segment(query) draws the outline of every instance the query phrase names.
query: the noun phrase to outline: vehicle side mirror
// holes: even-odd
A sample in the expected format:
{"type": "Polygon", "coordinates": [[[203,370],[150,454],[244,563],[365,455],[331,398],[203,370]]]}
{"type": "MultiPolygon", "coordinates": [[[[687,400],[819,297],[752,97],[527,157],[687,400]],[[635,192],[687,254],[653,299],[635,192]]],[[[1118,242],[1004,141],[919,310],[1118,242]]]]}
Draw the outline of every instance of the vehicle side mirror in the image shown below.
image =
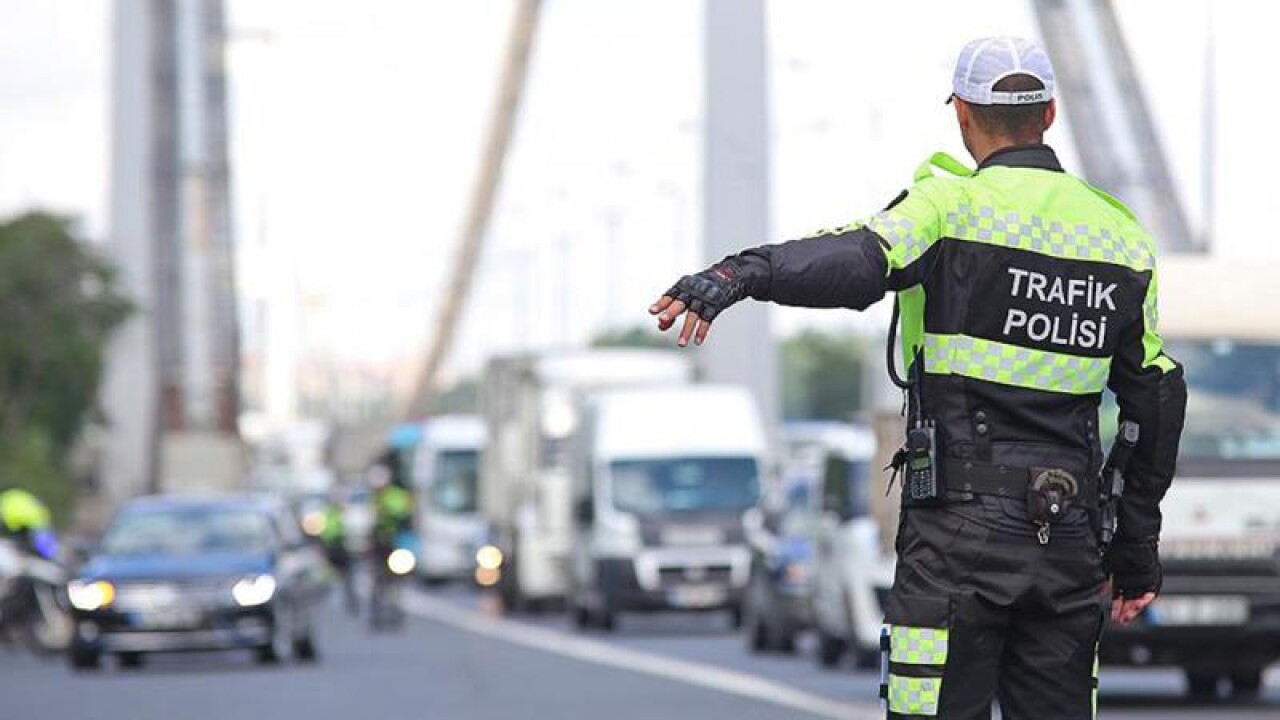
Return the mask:
{"type": "Polygon", "coordinates": [[[575,519],[580,525],[589,526],[594,523],[595,515],[593,499],[589,497],[584,497],[576,500],[574,508],[574,513],[575,519]]]}

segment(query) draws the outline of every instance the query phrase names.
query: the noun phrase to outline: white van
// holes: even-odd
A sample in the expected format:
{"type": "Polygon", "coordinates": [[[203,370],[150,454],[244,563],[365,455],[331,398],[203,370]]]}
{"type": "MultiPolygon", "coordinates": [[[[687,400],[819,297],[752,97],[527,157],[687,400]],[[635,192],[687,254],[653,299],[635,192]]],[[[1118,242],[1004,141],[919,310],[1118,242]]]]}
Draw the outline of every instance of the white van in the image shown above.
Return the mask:
{"type": "Polygon", "coordinates": [[[875,446],[873,434],[865,428],[839,423],[790,423],[784,430],[787,445],[808,444],[816,461],[821,463],[817,486],[811,497],[818,519],[814,543],[813,624],[818,641],[816,658],[823,667],[835,667],[845,652],[851,653],[858,668],[873,668],[879,660],[879,636],[882,623],[882,603],[892,585],[894,565],[893,548],[880,546],[878,524],[871,514],[871,494],[879,488],[882,475],[871,467],[875,446]]]}
{"type": "Polygon", "coordinates": [[[607,391],[590,397],[574,446],[573,474],[575,542],[570,605],[577,626],[612,629],[617,613],[674,609],[730,611],[739,623],[741,598],[749,575],[750,554],[745,544],[743,514],[757,505],[768,461],[767,442],[760,414],[749,391],[739,387],[706,385],[607,391]]]}
{"type": "Polygon", "coordinates": [[[423,422],[421,440],[415,449],[411,474],[417,505],[417,525],[422,544],[422,557],[417,566],[419,577],[430,584],[472,578],[476,548],[484,541],[486,525],[479,512],[477,484],[479,457],[485,443],[486,429],[482,419],[472,415],[444,415],[423,422]]]}
{"type": "Polygon", "coordinates": [[[664,350],[632,349],[588,349],[493,358],[488,364],[482,386],[481,403],[490,435],[481,463],[480,504],[490,528],[495,549],[487,560],[498,567],[477,567],[491,574],[480,584],[496,586],[507,611],[526,610],[534,611],[563,603],[570,586],[573,534],[573,492],[571,486],[572,438],[580,427],[580,409],[585,398],[610,388],[666,386],[688,382],[693,374],[688,355],[664,350]]]}

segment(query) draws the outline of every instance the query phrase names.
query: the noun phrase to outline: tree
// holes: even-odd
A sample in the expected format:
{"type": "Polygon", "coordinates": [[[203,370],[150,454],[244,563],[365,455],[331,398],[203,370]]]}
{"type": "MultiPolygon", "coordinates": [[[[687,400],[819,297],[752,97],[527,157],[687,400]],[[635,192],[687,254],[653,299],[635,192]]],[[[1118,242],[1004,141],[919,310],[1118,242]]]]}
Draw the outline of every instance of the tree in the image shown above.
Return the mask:
{"type": "Polygon", "coordinates": [[[64,463],[69,450],[95,405],[102,374],[104,349],[111,332],[130,314],[133,305],[119,292],[115,270],[108,263],[73,234],[69,220],[51,214],[34,212],[0,223],[0,355],[0,485],[27,487],[46,500],[60,519],[66,519],[72,494],[64,463]]]}
{"type": "Polygon", "coordinates": [[[811,330],[806,330],[784,341],[781,347],[781,375],[783,402],[783,416],[788,419],[821,419],[849,421],[862,407],[862,382],[866,345],[863,339],[855,335],[833,335],[811,330]]]}

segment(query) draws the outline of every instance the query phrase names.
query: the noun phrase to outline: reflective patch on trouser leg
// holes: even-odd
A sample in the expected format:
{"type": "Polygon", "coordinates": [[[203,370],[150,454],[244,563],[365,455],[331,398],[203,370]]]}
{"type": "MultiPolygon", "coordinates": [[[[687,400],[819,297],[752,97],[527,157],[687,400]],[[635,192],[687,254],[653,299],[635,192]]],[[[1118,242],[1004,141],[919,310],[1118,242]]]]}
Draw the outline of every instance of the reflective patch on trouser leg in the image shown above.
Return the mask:
{"type": "Polygon", "coordinates": [[[945,665],[947,657],[949,630],[941,628],[895,626],[890,627],[891,662],[915,665],[945,665]]]}
{"type": "MultiPolygon", "coordinates": [[[[941,693],[949,657],[951,598],[930,594],[912,595],[896,586],[885,603],[885,623],[888,628],[887,668],[884,694],[888,717],[897,720],[932,718],[938,715],[943,700],[941,693]]],[[[962,682],[954,687],[960,691],[965,686],[962,682]]]]}
{"type": "Polygon", "coordinates": [[[942,683],[942,677],[908,677],[890,673],[888,680],[887,701],[889,711],[896,714],[909,715],[936,716],[942,683]]]}

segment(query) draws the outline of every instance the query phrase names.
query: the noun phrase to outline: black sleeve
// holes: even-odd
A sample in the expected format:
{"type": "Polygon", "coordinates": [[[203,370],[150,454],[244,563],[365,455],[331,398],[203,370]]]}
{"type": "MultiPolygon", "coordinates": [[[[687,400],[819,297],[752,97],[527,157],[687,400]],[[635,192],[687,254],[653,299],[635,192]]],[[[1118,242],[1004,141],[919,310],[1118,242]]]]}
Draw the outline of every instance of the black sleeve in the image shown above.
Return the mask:
{"type": "Polygon", "coordinates": [[[1157,539],[1161,528],[1161,512],[1159,506],[1174,477],[1187,400],[1187,390],[1182,366],[1165,354],[1155,327],[1147,327],[1145,318],[1139,317],[1121,336],[1117,353],[1113,358],[1108,386],[1116,395],[1122,419],[1136,421],[1140,428],[1138,444],[1126,475],[1126,486],[1120,502],[1117,541],[1146,542],[1157,539]]]}
{"type": "Polygon", "coordinates": [[[795,307],[865,309],[882,297],[887,289],[888,261],[886,257],[888,244],[871,230],[862,227],[745,250],[733,259],[746,274],[748,295],[754,299],[795,307]]]}

